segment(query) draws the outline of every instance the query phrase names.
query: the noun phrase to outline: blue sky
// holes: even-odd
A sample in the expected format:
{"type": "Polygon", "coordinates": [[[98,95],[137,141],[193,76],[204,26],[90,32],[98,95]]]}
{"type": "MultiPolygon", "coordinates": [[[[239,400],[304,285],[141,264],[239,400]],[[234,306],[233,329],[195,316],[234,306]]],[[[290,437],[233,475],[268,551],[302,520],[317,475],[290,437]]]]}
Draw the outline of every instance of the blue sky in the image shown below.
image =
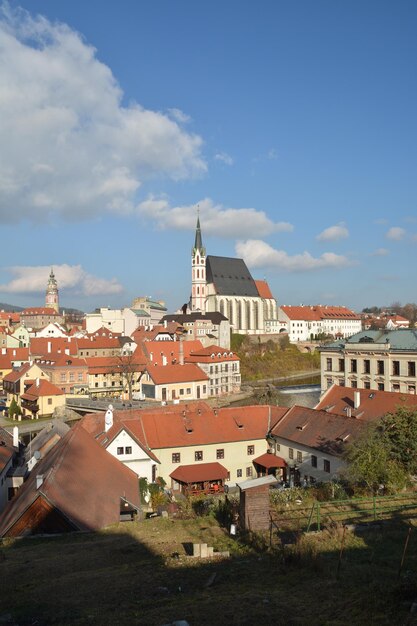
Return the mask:
{"type": "Polygon", "coordinates": [[[88,311],[98,306],[127,306],[135,296],[146,295],[165,300],[172,311],[188,300],[190,289],[190,256],[198,204],[208,254],[243,257],[256,278],[267,278],[279,304],[321,303],[341,304],[358,309],[366,306],[415,301],[415,266],[417,247],[417,37],[417,4],[413,1],[325,1],[237,0],[202,2],[187,0],[124,0],[119,3],[97,0],[65,2],[26,0],[0,4],[0,224],[2,236],[0,300],[22,306],[42,304],[49,267],[54,266],[58,278],[62,305],[88,311]]]}

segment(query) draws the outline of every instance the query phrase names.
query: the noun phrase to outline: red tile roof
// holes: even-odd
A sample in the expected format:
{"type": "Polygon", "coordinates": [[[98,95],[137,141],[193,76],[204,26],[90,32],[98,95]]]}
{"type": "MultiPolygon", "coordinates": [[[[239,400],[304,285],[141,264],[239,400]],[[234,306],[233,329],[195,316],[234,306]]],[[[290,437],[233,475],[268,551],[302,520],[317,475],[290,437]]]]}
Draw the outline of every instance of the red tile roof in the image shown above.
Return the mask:
{"type": "Polygon", "coordinates": [[[96,357],[86,358],[85,360],[88,366],[88,370],[90,374],[103,374],[114,373],[129,368],[129,371],[142,371],[146,364],[146,360],[135,354],[131,357],[127,356],[113,357],[115,356],[105,357],[96,357]]]}
{"type": "Polygon", "coordinates": [[[10,358],[12,362],[17,361],[22,361],[20,362],[29,361],[29,348],[7,348],[7,355],[11,357],[10,358]]]}
{"type": "Polygon", "coordinates": [[[192,352],[189,356],[185,358],[186,362],[197,363],[217,363],[227,361],[240,361],[239,357],[231,351],[214,345],[209,346],[192,352]]]}
{"type": "Polygon", "coordinates": [[[0,473],[3,471],[13,457],[15,455],[16,451],[13,446],[13,436],[4,429],[0,428],[0,473]]]}
{"type": "Polygon", "coordinates": [[[78,338],[77,341],[79,350],[110,349],[120,349],[121,346],[119,337],[100,337],[90,336],[90,338],[78,338]]]}
{"type": "Polygon", "coordinates": [[[78,351],[77,338],[55,337],[36,337],[31,339],[30,346],[30,354],[36,356],[46,356],[52,353],[65,353],[66,349],[71,354],[76,355],[78,351]]]}
{"type": "Polygon", "coordinates": [[[45,379],[39,379],[39,385],[36,384],[36,382],[29,387],[21,396],[22,399],[30,401],[36,401],[40,397],[56,396],[61,395],[65,395],[63,391],[55,385],[49,381],[45,379]]]}
{"type": "Polygon", "coordinates": [[[258,464],[267,469],[276,468],[284,468],[288,466],[284,459],[272,453],[267,452],[256,458],[252,461],[258,464]]]}
{"type": "Polygon", "coordinates": [[[226,479],[228,475],[228,471],[224,466],[217,462],[213,462],[211,463],[198,463],[191,465],[182,465],[175,469],[170,475],[170,477],[177,481],[184,483],[202,482],[206,481],[222,479],[226,479]]]}
{"type": "Polygon", "coordinates": [[[255,280],[255,284],[257,288],[260,297],[266,299],[273,299],[273,296],[269,287],[268,283],[264,280],[255,280]]]}
{"type": "Polygon", "coordinates": [[[192,364],[177,365],[155,366],[152,364],[146,367],[146,370],[154,383],[155,385],[204,381],[208,380],[208,376],[196,365],[192,364]]]}
{"type": "Polygon", "coordinates": [[[30,368],[31,367],[30,363],[26,363],[22,365],[16,370],[14,370],[6,375],[3,380],[8,382],[12,382],[12,383],[16,382],[26,374],[30,368]]]}
{"type": "MultiPolygon", "coordinates": [[[[120,520],[120,498],[124,497],[135,506],[139,507],[139,494],[137,476],[133,471],[126,467],[99,445],[80,424],[76,424],[49,452],[36,466],[13,500],[9,503],[4,512],[0,524],[0,536],[11,534],[13,526],[40,496],[45,499],[59,511],[79,530],[97,530],[120,520]],[[43,475],[43,484],[36,490],[36,475],[43,475]]],[[[33,519],[35,531],[37,519],[33,519]]]]}
{"type": "Polygon", "coordinates": [[[1,354],[0,357],[0,370],[3,370],[12,369],[12,363],[9,355],[5,354],[6,355],[1,354]]]}
{"type": "Polygon", "coordinates": [[[141,343],[141,346],[144,354],[149,361],[150,366],[152,364],[163,365],[163,357],[165,357],[168,364],[174,364],[179,363],[180,347],[182,344],[182,349],[184,360],[188,358],[193,351],[199,350],[203,348],[201,341],[197,340],[190,341],[148,341],[141,343]]]}
{"type": "Polygon", "coordinates": [[[32,315],[30,316],[35,315],[46,316],[44,315],[53,316],[60,316],[60,314],[55,311],[55,309],[47,307],[33,307],[31,308],[27,308],[23,310],[20,314],[21,316],[32,315]]]}
{"type": "Polygon", "coordinates": [[[374,420],[382,417],[387,413],[395,412],[399,406],[417,407],[417,395],[404,394],[393,392],[363,389],[356,389],[349,387],[342,387],[337,385],[333,385],[330,389],[325,392],[315,409],[346,416],[349,412],[354,417],[361,420],[374,420]],[[355,391],[359,395],[360,401],[358,408],[354,409],[354,403],[355,391]]]}
{"type": "MultiPolygon", "coordinates": [[[[266,449],[265,437],[270,429],[287,411],[287,407],[264,406],[227,407],[214,410],[207,402],[189,402],[191,403],[146,409],[135,409],[127,411],[114,411],[114,429],[108,432],[109,441],[116,435],[120,423],[150,450],[178,447],[242,441],[261,440],[266,449]]],[[[103,432],[104,420],[104,412],[84,416],[81,422],[86,430],[96,436],[103,432]]]]}
{"type": "Polygon", "coordinates": [[[284,305],[279,308],[291,319],[294,320],[303,320],[318,321],[324,319],[337,319],[341,320],[346,319],[359,320],[360,316],[352,311],[345,307],[327,306],[322,306],[318,305],[312,306],[286,306],[284,305]]]}

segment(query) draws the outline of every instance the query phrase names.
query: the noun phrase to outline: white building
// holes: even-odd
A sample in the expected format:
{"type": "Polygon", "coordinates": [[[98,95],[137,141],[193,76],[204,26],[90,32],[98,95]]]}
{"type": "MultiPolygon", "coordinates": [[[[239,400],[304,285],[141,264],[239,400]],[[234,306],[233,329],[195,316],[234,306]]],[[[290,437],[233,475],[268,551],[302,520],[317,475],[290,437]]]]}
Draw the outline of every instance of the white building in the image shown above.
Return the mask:
{"type": "Polygon", "coordinates": [[[124,308],[123,310],[105,307],[97,310],[94,313],[86,314],[86,330],[88,334],[92,334],[101,328],[106,328],[113,332],[126,336],[131,336],[138,326],[139,322],[138,317],[132,309],[128,308],[124,308]]]}
{"type": "Polygon", "coordinates": [[[319,305],[311,306],[286,306],[284,305],[278,308],[278,318],[281,323],[285,323],[289,337],[290,342],[295,343],[301,341],[311,341],[324,335],[329,336],[345,338],[349,337],[361,330],[361,317],[346,307],[334,306],[323,306],[319,305]]]}

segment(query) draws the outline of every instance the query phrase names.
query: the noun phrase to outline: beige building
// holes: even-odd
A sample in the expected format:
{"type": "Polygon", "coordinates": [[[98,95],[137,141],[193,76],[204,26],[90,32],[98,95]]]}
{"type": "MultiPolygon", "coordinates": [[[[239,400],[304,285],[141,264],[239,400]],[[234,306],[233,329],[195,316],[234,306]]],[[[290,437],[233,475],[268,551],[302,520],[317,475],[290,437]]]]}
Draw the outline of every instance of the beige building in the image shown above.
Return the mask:
{"type": "Polygon", "coordinates": [[[33,384],[29,386],[26,390],[20,397],[23,414],[23,418],[28,417],[32,419],[44,418],[52,416],[56,408],[60,407],[65,405],[65,394],[61,389],[47,380],[37,378],[33,384]]]}
{"type": "Polygon", "coordinates": [[[409,329],[399,329],[397,330],[369,330],[363,331],[347,339],[328,344],[321,348],[321,386],[322,392],[329,388],[334,384],[362,389],[393,391],[404,393],[415,394],[417,385],[417,332],[409,329]]]}
{"type": "Polygon", "coordinates": [[[172,401],[189,401],[201,399],[206,399],[208,396],[208,376],[197,366],[193,364],[175,365],[153,365],[151,364],[146,366],[144,373],[141,379],[141,393],[144,398],[165,402],[172,401]]]}

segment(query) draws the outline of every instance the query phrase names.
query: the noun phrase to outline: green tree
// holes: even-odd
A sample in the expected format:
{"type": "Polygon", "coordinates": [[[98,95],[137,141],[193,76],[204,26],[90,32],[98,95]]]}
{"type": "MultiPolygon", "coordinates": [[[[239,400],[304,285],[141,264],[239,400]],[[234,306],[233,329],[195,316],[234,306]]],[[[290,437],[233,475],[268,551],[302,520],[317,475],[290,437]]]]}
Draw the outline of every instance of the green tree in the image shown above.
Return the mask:
{"type": "Polygon", "coordinates": [[[407,476],[405,470],[398,461],[393,458],[381,427],[376,425],[372,425],[365,430],[363,434],[348,446],[345,452],[344,456],[347,466],[345,473],[346,478],[353,484],[360,484],[364,485],[375,494],[382,484],[388,491],[396,491],[402,488],[406,483],[407,476]]]}
{"type": "Polygon", "coordinates": [[[8,409],[8,414],[13,420],[17,416],[22,414],[22,411],[17,402],[15,398],[13,397],[11,401],[10,405],[8,409]]]}
{"type": "Polygon", "coordinates": [[[413,475],[417,474],[417,409],[404,406],[400,406],[394,413],[388,414],[382,419],[380,429],[383,438],[390,457],[399,464],[408,475],[413,475]]]}

